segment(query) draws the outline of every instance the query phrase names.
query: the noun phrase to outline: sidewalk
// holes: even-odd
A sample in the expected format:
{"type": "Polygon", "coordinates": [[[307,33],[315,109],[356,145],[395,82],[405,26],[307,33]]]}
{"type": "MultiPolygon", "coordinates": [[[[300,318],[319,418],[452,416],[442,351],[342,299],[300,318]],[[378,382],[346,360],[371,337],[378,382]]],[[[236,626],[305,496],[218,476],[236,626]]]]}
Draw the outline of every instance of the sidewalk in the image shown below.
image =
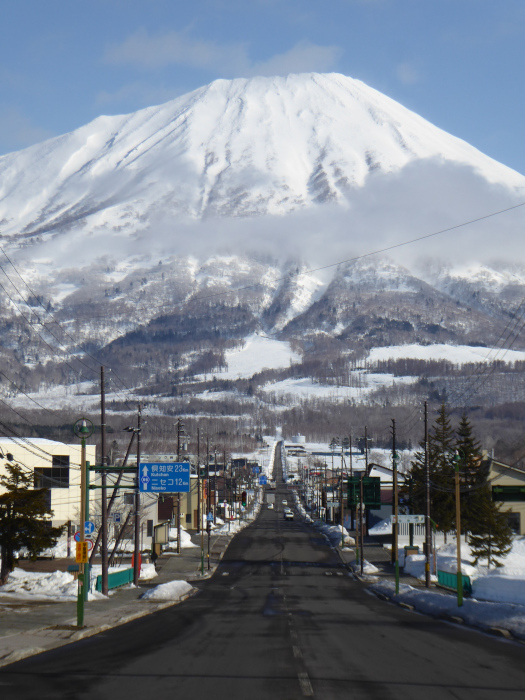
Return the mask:
{"type": "Polygon", "coordinates": [[[139,600],[146,590],[155,586],[175,580],[194,582],[208,578],[213,574],[231,539],[226,535],[211,536],[210,549],[210,568],[208,572],[207,549],[207,537],[205,537],[204,564],[204,576],[201,576],[201,560],[200,535],[194,535],[191,540],[199,547],[183,549],[181,554],[165,554],[157,560],[158,577],[139,583],[139,587],[128,586],[111,591],[109,598],[85,602],[84,627],[79,630],[76,626],[76,601],[58,602],[38,601],[0,596],[0,667],[19,660],[96,634],[173,605],[187,598],[192,593],[184,595],[180,600],[158,601],[139,600]]]}

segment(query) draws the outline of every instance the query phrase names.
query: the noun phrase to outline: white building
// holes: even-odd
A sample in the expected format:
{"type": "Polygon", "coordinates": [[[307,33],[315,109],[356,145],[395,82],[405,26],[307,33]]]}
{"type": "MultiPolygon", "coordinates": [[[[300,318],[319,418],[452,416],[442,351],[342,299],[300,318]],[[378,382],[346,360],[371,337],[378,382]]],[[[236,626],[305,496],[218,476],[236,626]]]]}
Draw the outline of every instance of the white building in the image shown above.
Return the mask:
{"type": "MultiPolygon", "coordinates": [[[[80,507],[80,471],[81,449],[80,444],[68,444],[40,438],[0,438],[0,474],[6,474],[5,466],[7,462],[19,464],[34,480],[35,488],[48,487],[48,504],[53,512],[52,522],[54,526],[60,526],[70,521],[78,526],[80,507]]],[[[86,461],[95,466],[96,445],[88,445],[86,449],[86,461]]]]}

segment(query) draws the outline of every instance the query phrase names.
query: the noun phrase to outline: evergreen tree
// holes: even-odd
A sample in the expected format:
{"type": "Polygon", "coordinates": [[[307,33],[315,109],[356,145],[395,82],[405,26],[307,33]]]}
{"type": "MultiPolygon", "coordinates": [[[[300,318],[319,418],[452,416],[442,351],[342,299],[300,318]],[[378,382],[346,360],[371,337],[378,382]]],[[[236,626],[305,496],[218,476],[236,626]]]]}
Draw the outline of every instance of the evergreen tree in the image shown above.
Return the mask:
{"type": "Polygon", "coordinates": [[[63,531],[63,527],[51,527],[49,517],[53,513],[46,507],[46,489],[32,489],[33,478],[25,473],[19,465],[6,464],[5,469],[7,473],[0,476],[0,486],[5,492],[0,495],[0,551],[1,557],[0,586],[5,583],[9,574],[15,567],[15,552],[25,547],[32,556],[36,556],[44,549],[54,545],[63,531]]]}
{"type": "Polygon", "coordinates": [[[463,413],[457,431],[456,449],[458,453],[461,484],[461,526],[462,532],[471,532],[478,524],[479,513],[485,507],[478,504],[478,500],[482,500],[486,497],[481,488],[485,480],[485,475],[481,468],[481,454],[480,443],[474,438],[472,426],[465,413],[463,413]]]}
{"type": "MultiPolygon", "coordinates": [[[[431,517],[436,523],[439,530],[446,532],[452,529],[455,520],[454,497],[454,469],[452,457],[455,451],[455,438],[444,403],[434,424],[429,431],[429,448],[428,453],[430,480],[431,517]]],[[[425,513],[425,486],[424,446],[421,442],[421,450],[416,453],[409,475],[412,479],[412,513],[425,513]]]]}
{"type": "Polygon", "coordinates": [[[503,557],[508,554],[512,546],[512,532],[500,507],[493,500],[489,484],[485,484],[478,489],[478,493],[472,515],[477,515],[477,523],[473,525],[469,537],[469,543],[476,565],[480,559],[487,560],[488,569],[492,566],[498,567],[502,565],[496,557],[503,557]]]}

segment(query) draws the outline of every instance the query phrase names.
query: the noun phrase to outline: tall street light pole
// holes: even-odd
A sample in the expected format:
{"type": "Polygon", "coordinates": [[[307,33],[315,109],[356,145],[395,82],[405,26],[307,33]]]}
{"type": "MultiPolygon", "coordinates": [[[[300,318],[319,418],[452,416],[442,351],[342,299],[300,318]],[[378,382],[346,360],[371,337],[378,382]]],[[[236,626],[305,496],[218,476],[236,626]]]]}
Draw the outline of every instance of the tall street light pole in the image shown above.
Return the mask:
{"type": "Polygon", "coordinates": [[[88,562],[87,544],[85,540],[85,532],[86,510],[87,486],[86,443],[86,438],[90,437],[93,433],[94,427],[91,421],[84,418],[79,420],[74,424],[73,429],[74,433],[81,439],[81,468],[80,525],[79,530],[80,540],[77,544],[76,560],[79,566],[77,604],[77,627],[81,628],[84,624],[84,603],[86,595],[85,590],[87,583],[85,576],[85,566],[88,562]]]}

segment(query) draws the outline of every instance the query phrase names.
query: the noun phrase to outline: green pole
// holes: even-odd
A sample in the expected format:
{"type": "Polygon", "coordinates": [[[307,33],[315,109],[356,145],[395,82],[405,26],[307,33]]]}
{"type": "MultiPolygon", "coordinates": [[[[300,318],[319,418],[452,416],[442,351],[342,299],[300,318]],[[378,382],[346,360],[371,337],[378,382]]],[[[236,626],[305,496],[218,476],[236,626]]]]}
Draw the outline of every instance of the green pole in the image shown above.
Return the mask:
{"type": "MultiPolygon", "coordinates": [[[[87,473],[85,455],[85,450],[86,444],[83,436],[81,439],[81,502],[80,525],[79,529],[80,535],[80,542],[84,542],[85,538],[85,513],[86,497],[85,495],[87,490],[86,485],[86,475],[87,473]]],[[[81,628],[84,624],[85,579],[85,564],[81,563],[79,564],[80,571],[78,577],[77,612],[77,627],[81,628]]]]}
{"type": "MultiPolygon", "coordinates": [[[[89,496],[90,474],[90,462],[86,460],[86,482],[85,505],[85,518],[88,522],[90,517],[89,508],[89,496]]],[[[88,599],[88,594],[90,586],[90,566],[89,561],[84,566],[85,585],[83,586],[84,592],[84,598],[86,602],[88,599]]]]}

